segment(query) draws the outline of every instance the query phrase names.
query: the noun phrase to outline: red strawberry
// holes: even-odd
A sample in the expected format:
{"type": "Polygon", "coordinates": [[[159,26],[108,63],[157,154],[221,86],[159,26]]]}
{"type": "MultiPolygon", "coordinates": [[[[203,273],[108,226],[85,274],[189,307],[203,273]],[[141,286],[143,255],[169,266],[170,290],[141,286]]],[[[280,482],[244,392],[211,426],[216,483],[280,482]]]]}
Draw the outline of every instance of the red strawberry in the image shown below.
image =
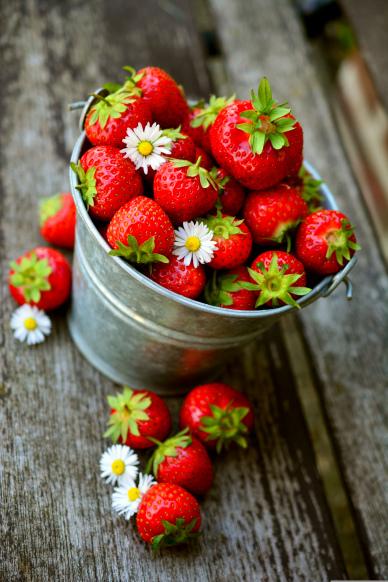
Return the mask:
{"type": "Polygon", "coordinates": [[[192,263],[185,265],[183,261],[177,259],[174,255],[168,264],[160,264],[153,266],[150,276],[153,281],[174,292],[186,297],[193,299],[197,298],[202,292],[205,286],[206,280],[205,270],[200,264],[196,269],[192,263]]]}
{"type": "Polygon", "coordinates": [[[139,196],[124,204],[115,214],[109,224],[107,231],[108,242],[114,250],[109,253],[114,256],[121,256],[132,262],[145,264],[155,262],[161,262],[168,263],[168,257],[172,254],[174,239],[174,229],[168,217],[158,203],[151,199],[143,196],[139,196]]]}
{"type": "Polygon", "coordinates": [[[184,430],[162,443],[158,443],[158,446],[153,453],[147,465],[147,472],[151,470],[158,482],[172,483],[180,486],[189,491],[195,495],[203,495],[210,489],[213,479],[213,470],[211,461],[205,448],[199,440],[187,434],[188,428],[184,430]]]}
{"type": "Polygon", "coordinates": [[[300,165],[303,147],[303,134],[301,126],[295,120],[286,104],[278,105],[274,102],[268,80],[264,78],[260,83],[258,95],[252,92],[252,101],[236,101],[222,110],[217,117],[210,130],[210,136],[212,155],[223,168],[244,186],[253,190],[269,188],[291,174],[295,173],[296,165],[300,165]]]}
{"type": "Polygon", "coordinates": [[[40,202],[40,232],[42,237],[48,242],[59,247],[70,248],[74,247],[76,216],[76,209],[71,193],[61,193],[45,199],[40,202]]]}
{"type": "Polygon", "coordinates": [[[321,186],[324,182],[322,180],[318,180],[312,177],[304,167],[301,167],[298,175],[291,177],[286,180],[286,183],[298,190],[301,196],[308,206],[310,212],[312,212],[319,209],[323,200],[323,196],[320,191],[321,186]]]}
{"type": "Polygon", "coordinates": [[[211,174],[217,182],[219,187],[219,197],[218,206],[222,209],[224,213],[233,216],[237,215],[243,205],[245,197],[245,192],[242,186],[233,178],[227,175],[225,171],[221,168],[213,168],[211,174]]]}
{"type": "Polygon", "coordinates": [[[212,383],[196,387],[185,397],[180,413],[180,426],[189,428],[193,435],[200,439],[206,445],[220,452],[224,446],[228,446],[231,442],[235,442],[246,449],[247,443],[246,435],[253,429],[253,408],[247,398],[242,394],[226,384],[222,383],[212,383]]]}
{"type": "Polygon", "coordinates": [[[214,256],[208,265],[215,269],[230,269],[242,265],[247,260],[252,248],[252,238],[249,230],[242,220],[238,220],[235,218],[221,213],[221,211],[217,211],[216,216],[211,215],[201,221],[205,223],[210,230],[214,232],[213,239],[217,243],[217,248],[214,252],[214,256]]]}
{"type": "Polygon", "coordinates": [[[132,162],[124,157],[116,148],[109,146],[97,146],[90,149],[82,156],[78,165],[71,163],[71,167],[78,177],[80,183],[77,187],[81,192],[83,198],[89,209],[90,214],[94,217],[101,220],[109,220],[120,207],[131,199],[144,193],[141,178],[132,162]]]}
{"type": "Polygon", "coordinates": [[[199,158],[201,158],[200,162],[200,166],[204,168],[210,172],[215,165],[214,161],[208,153],[206,152],[201,148],[197,146],[196,145],[195,152],[195,158],[196,162],[199,158]]]}
{"type": "Polygon", "coordinates": [[[167,129],[163,132],[166,136],[171,138],[173,141],[171,149],[170,157],[177,159],[187,160],[193,163],[196,159],[196,150],[194,142],[192,138],[188,135],[182,132],[180,126],[176,129],[167,129]]]}
{"type": "Polygon", "coordinates": [[[46,311],[52,310],[60,306],[69,298],[71,289],[71,270],[68,262],[65,258],[59,251],[46,247],[37,247],[10,263],[11,269],[9,273],[9,287],[11,294],[17,303],[21,305],[27,303],[46,311]]]}
{"type": "Polygon", "coordinates": [[[248,270],[245,266],[240,266],[220,275],[214,272],[212,280],[208,284],[205,291],[205,300],[211,305],[217,306],[230,309],[243,310],[254,310],[258,292],[251,291],[243,288],[240,284],[242,282],[253,282],[249,275],[248,270]]]}
{"type": "Polygon", "coordinates": [[[194,496],[178,485],[167,483],[157,483],[148,490],[142,498],[136,518],[136,522],[139,534],[144,541],[151,544],[155,550],[187,542],[196,537],[201,524],[200,506],[194,496]]]}
{"type": "Polygon", "coordinates": [[[97,103],[93,105],[86,116],[85,125],[85,132],[90,142],[94,145],[100,145],[113,146],[117,148],[122,148],[124,139],[128,128],[134,129],[140,123],[143,127],[148,122],[152,122],[152,114],[148,105],[145,100],[140,98],[140,89],[133,88],[131,91],[120,89],[106,96],[96,95],[97,103]]]}
{"type": "MultiPolygon", "coordinates": [[[[202,126],[196,127],[192,127],[192,122],[196,115],[203,111],[202,105],[204,105],[204,101],[202,101],[190,109],[186,117],[182,123],[182,131],[191,137],[196,145],[203,148],[203,141],[205,138],[208,142],[208,136],[204,137],[204,130],[202,126]]],[[[202,149],[206,149],[206,147],[202,149]]],[[[210,148],[210,142],[209,145],[210,148]]]]}
{"type": "Polygon", "coordinates": [[[180,88],[171,76],[165,71],[157,67],[146,67],[138,71],[134,79],[137,87],[141,89],[142,98],[149,106],[154,120],[163,128],[167,128],[176,127],[181,124],[187,115],[189,109],[185,98],[180,88]]]}
{"type": "MultiPolygon", "coordinates": [[[[170,154],[168,156],[164,156],[166,159],[171,158],[182,159],[194,162],[196,158],[195,153],[196,150],[195,145],[191,137],[182,133],[179,126],[177,129],[165,129],[163,132],[164,135],[172,139],[172,145],[170,154]]],[[[148,166],[148,171],[145,175],[142,169],[140,170],[143,177],[148,185],[153,188],[153,183],[156,172],[157,171],[148,166]]]]}
{"type": "Polygon", "coordinates": [[[296,254],[303,263],[307,269],[323,275],[328,275],[338,272],[350,259],[356,250],[360,250],[360,246],[357,242],[354,232],[354,228],[347,217],[341,212],[334,210],[321,210],[313,213],[305,218],[298,230],[296,240],[296,254]]]}
{"type": "Polygon", "coordinates": [[[251,232],[255,243],[260,244],[267,244],[271,242],[281,243],[285,238],[289,237],[289,231],[295,228],[299,223],[308,213],[308,207],[297,189],[286,184],[279,184],[268,190],[254,191],[249,193],[246,199],[243,212],[244,218],[251,232]]]}
{"type": "Polygon", "coordinates": [[[207,170],[200,166],[200,159],[194,164],[187,161],[181,160],[172,160],[163,164],[157,172],[154,181],[154,198],[176,224],[193,219],[210,211],[217,199],[217,185],[207,170]]]}
{"type": "Polygon", "coordinates": [[[233,96],[228,99],[223,97],[218,97],[211,95],[208,105],[201,107],[195,107],[189,114],[188,118],[186,118],[185,127],[189,126],[191,128],[188,131],[190,135],[192,134],[197,145],[204,149],[206,152],[211,153],[211,149],[209,135],[209,130],[221,110],[234,101],[235,97],[233,96]]]}
{"type": "Polygon", "coordinates": [[[111,408],[111,414],[108,423],[108,429],[103,436],[111,438],[114,443],[119,442],[127,445],[135,449],[142,449],[154,446],[154,443],[148,438],[160,440],[164,440],[171,430],[171,419],[169,411],[163,400],[153,392],[146,390],[135,390],[125,387],[122,393],[115,396],[108,396],[107,400],[111,408]]]}
{"type": "Polygon", "coordinates": [[[293,297],[306,295],[312,290],[306,287],[306,276],[303,264],[291,254],[283,251],[275,251],[271,250],[258,255],[248,270],[250,275],[254,282],[241,283],[245,289],[257,292],[258,296],[256,307],[260,307],[264,304],[275,307],[286,304],[299,308],[300,307],[293,297]]]}

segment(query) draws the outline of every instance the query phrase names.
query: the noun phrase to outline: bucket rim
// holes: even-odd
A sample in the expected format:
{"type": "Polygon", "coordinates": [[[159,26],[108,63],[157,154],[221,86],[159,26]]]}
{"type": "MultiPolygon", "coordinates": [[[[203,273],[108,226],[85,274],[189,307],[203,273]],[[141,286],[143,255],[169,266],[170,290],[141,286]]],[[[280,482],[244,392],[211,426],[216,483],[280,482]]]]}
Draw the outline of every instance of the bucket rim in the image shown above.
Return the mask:
{"type": "MultiPolygon", "coordinates": [[[[163,287],[146,276],[121,258],[112,256],[111,259],[128,275],[134,278],[141,284],[155,292],[171,300],[195,311],[239,319],[259,319],[272,316],[276,317],[298,309],[294,306],[286,305],[273,308],[254,310],[235,310],[214,306],[192,299],[187,298],[163,287]]],[[[100,233],[88,213],[80,192],[76,189],[77,183],[76,175],[70,167],[69,172],[71,192],[77,209],[77,213],[96,242],[107,254],[111,248],[100,233]]],[[[301,308],[324,296],[328,289],[336,287],[335,281],[344,279],[346,275],[352,268],[357,261],[355,254],[350,261],[337,274],[324,277],[318,284],[313,287],[310,293],[296,300],[301,308]]],[[[339,210],[335,197],[327,185],[323,181],[319,190],[324,197],[327,209],[339,210]]],[[[74,146],[70,161],[76,164],[79,162],[81,151],[86,139],[85,131],[83,129],[74,146]]],[[[303,165],[316,180],[323,180],[312,164],[304,159],[303,165]]]]}

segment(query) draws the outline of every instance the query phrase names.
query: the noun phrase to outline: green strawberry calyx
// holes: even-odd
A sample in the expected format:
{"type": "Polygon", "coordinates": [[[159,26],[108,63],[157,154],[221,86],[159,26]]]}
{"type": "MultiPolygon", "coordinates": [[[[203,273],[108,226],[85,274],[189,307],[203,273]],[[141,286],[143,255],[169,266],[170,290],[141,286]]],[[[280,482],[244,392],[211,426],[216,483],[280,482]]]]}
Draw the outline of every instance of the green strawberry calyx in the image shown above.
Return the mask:
{"type": "Polygon", "coordinates": [[[128,235],[127,240],[128,245],[126,245],[119,241],[116,242],[118,248],[110,251],[108,255],[122,257],[131,262],[139,264],[148,264],[158,262],[169,263],[169,259],[164,255],[153,252],[155,247],[155,237],[153,236],[146,241],[139,245],[137,239],[132,235],[128,235]]]}
{"type": "Polygon", "coordinates": [[[246,436],[248,432],[247,426],[242,422],[249,412],[248,407],[234,407],[232,401],[224,409],[210,403],[211,416],[202,416],[200,429],[208,434],[207,440],[216,440],[216,450],[219,454],[225,446],[226,449],[233,441],[243,448],[247,448],[248,444],[246,436]]]}
{"type": "Polygon", "coordinates": [[[98,121],[101,128],[104,129],[109,119],[119,119],[127,109],[129,104],[132,103],[137,95],[137,91],[133,90],[132,91],[120,89],[105,96],[95,93],[91,94],[98,102],[91,107],[90,112],[91,114],[89,120],[90,125],[94,125],[98,121]]]}
{"type": "Polygon", "coordinates": [[[96,167],[92,166],[85,172],[80,162],[76,164],[73,162],[70,163],[71,168],[75,173],[78,177],[79,183],[75,188],[80,191],[83,199],[87,207],[94,206],[94,199],[97,194],[96,179],[95,177],[96,167]]]}
{"type": "Polygon", "coordinates": [[[243,112],[239,115],[248,121],[236,125],[237,128],[249,134],[249,142],[251,149],[254,154],[261,154],[265,145],[268,141],[275,150],[280,150],[285,146],[289,146],[288,140],[285,134],[295,128],[296,119],[287,117],[291,111],[287,103],[277,104],[272,97],[272,91],[268,79],[264,77],[260,82],[257,94],[252,90],[251,93],[251,102],[254,108],[243,112]]]}
{"type": "Polygon", "coordinates": [[[41,200],[39,207],[39,214],[40,226],[43,226],[48,219],[54,216],[61,210],[63,205],[62,198],[61,194],[56,194],[52,196],[41,200]]]}
{"type": "Polygon", "coordinates": [[[214,271],[212,279],[207,285],[205,289],[205,298],[207,303],[214,306],[229,306],[234,304],[232,293],[239,291],[242,289],[241,283],[237,279],[237,275],[230,274],[217,275],[217,271],[214,271]]]}
{"type": "Polygon", "coordinates": [[[46,258],[42,259],[38,259],[37,254],[34,251],[27,256],[22,257],[20,261],[13,261],[9,264],[13,272],[10,278],[11,285],[21,289],[26,302],[31,302],[38,303],[41,298],[41,292],[51,290],[51,285],[49,282],[49,277],[52,273],[52,269],[46,258]]]}
{"type": "Polygon", "coordinates": [[[304,287],[298,287],[293,285],[301,278],[302,274],[286,274],[288,267],[287,263],[279,268],[277,255],[275,252],[267,270],[262,262],[256,263],[261,272],[248,268],[249,274],[256,283],[242,282],[241,285],[244,289],[260,292],[256,304],[257,308],[269,302],[274,306],[278,306],[284,303],[297,308],[301,308],[292,295],[303,296],[310,292],[312,288],[304,287]]]}
{"type": "Polygon", "coordinates": [[[151,405],[151,398],[143,393],[135,393],[130,387],[124,387],[123,393],[112,396],[108,396],[107,399],[109,405],[114,412],[110,415],[108,422],[108,428],[103,437],[111,438],[113,442],[117,442],[120,436],[124,444],[129,433],[135,436],[140,436],[138,425],[138,421],[145,421],[149,420],[149,416],[146,411],[151,405]]]}
{"type": "Polygon", "coordinates": [[[170,139],[174,142],[180,139],[186,139],[188,136],[182,133],[181,132],[181,126],[176,127],[178,128],[174,128],[164,129],[161,134],[170,139]]]}
{"type": "Polygon", "coordinates": [[[175,524],[172,523],[166,520],[162,520],[162,524],[164,528],[164,533],[154,536],[152,540],[152,550],[157,551],[165,547],[169,547],[185,543],[197,538],[200,532],[192,532],[197,522],[197,518],[195,518],[187,524],[184,518],[177,518],[175,524]]]}
{"type": "Polygon", "coordinates": [[[126,72],[130,74],[126,78],[126,79],[120,90],[120,91],[132,93],[133,92],[140,96],[142,93],[141,89],[137,85],[140,80],[141,80],[145,73],[137,73],[135,68],[128,65],[121,68],[126,72]]]}
{"type": "Polygon", "coordinates": [[[213,232],[215,236],[220,237],[227,240],[233,235],[240,234],[246,234],[238,227],[245,221],[242,219],[237,219],[234,217],[222,214],[221,210],[218,209],[216,215],[210,215],[205,218],[200,220],[213,232]]]}
{"type": "Polygon", "coordinates": [[[320,191],[321,186],[324,182],[322,180],[318,180],[312,177],[306,169],[302,166],[299,171],[298,176],[302,182],[301,195],[307,204],[310,211],[317,210],[323,200],[323,196],[320,191]]]}
{"type": "Polygon", "coordinates": [[[166,457],[177,457],[178,453],[178,448],[185,448],[192,444],[192,439],[188,432],[188,428],[186,428],[179,433],[163,442],[158,441],[151,437],[148,439],[158,446],[157,447],[148,461],[146,468],[147,473],[153,472],[154,476],[157,477],[158,469],[159,465],[164,461],[166,457]]]}
{"type": "Polygon", "coordinates": [[[192,178],[199,177],[200,183],[203,188],[207,188],[210,186],[217,190],[218,190],[217,182],[216,181],[210,172],[201,166],[202,157],[200,155],[195,163],[185,160],[173,158],[169,158],[169,161],[173,163],[176,168],[183,168],[187,167],[187,176],[192,178]]]}
{"type": "Polygon", "coordinates": [[[235,95],[233,95],[229,98],[219,97],[212,95],[207,106],[202,107],[202,110],[194,116],[190,123],[193,128],[203,127],[205,131],[213,124],[217,116],[221,110],[232,103],[235,99],[235,95]]]}
{"type": "Polygon", "coordinates": [[[356,251],[361,250],[361,245],[351,239],[354,235],[354,231],[355,229],[347,219],[341,219],[341,228],[331,229],[326,233],[325,237],[328,246],[326,254],[326,259],[330,259],[334,253],[338,263],[342,266],[345,258],[348,262],[351,257],[350,251],[356,251]]]}

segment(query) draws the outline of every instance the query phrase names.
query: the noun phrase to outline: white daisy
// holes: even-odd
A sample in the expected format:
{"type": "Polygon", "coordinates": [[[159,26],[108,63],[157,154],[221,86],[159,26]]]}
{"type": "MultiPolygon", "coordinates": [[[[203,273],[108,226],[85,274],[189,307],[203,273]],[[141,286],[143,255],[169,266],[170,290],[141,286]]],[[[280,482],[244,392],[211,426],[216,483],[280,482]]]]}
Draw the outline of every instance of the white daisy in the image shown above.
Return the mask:
{"type": "Polygon", "coordinates": [[[21,342],[27,342],[28,345],[32,345],[40,343],[45,340],[45,336],[50,334],[51,330],[51,321],[44,311],[40,310],[35,306],[32,306],[25,304],[14,311],[12,315],[10,324],[12,329],[14,330],[14,337],[21,342]]]}
{"type": "Polygon", "coordinates": [[[185,223],[175,231],[174,249],[173,254],[177,256],[178,260],[182,260],[186,266],[193,262],[194,267],[197,268],[199,264],[204,264],[210,262],[213,257],[215,249],[217,251],[217,245],[213,238],[214,233],[203,223],[190,221],[185,223]]]}
{"type": "Polygon", "coordinates": [[[120,515],[121,515],[128,520],[137,512],[143,495],[156,483],[151,475],[147,475],[139,474],[139,478],[137,486],[134,480],[128,478],[118,487],[114,491],[112,495],[112,508],[120,515]]]}
{"type": "Polygon", "coordinates": [[[139,460],[137,455],[129,446],[117,444],[112,446],[104,452],[100,460],[101,477],[109,484],[121,483],[128,478],[133,480],[137,477],[139,460]]]}
{"type": "Polygon", "coordinates": [[[167,159],[161,154],[170,155],[172,143],[170,138],[163,134],[163,131],[157,123],[153,123],[152,125],[148,122],[144,128],[140,123],[135,129],[127,128],[127,136],[122,140],[127,146],[121,150],[125,157],[130,159],[135,165],[137,169],[142,168],[146,175],[149,167],[156,171],[167,159]]]}

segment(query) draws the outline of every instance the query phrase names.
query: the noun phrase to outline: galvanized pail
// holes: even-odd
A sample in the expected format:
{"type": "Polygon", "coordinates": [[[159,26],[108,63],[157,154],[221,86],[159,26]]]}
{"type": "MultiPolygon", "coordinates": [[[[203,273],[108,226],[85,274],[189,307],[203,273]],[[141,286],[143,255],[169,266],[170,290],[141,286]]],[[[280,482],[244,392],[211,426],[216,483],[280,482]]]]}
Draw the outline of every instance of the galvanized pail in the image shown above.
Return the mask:
{"type": "MultiPolygon", "coordinates": [[[[148,388],[165,395],[182,393],[195,384],[212,378],[228,359],[236,355],[236,351],[254,339],[293,308],[289,306],[256,311],[241,311],[218,308],[182,297],[156,284],[122,259],[108,255],[109,247],[91,220],[76,186],[78,177],[70,170],[70,183],[77,210],[76,241],[73,266],[73,291],[69,322],[70,333],[77,346],[90,363],[114,381],[138,388],[148,388]]],[[[324,278],[309,294],[299,299],[298,303],[303,307],[321,297],[327,297],[343,280],[347,286],[347,297],[351,298],[351,283],[346,276],[357,261],[355,257],[336,275],[324,278]]],[[[83,127],[83,120],[92,100],[85,104],[81,120],[81,133],[72,152],[71,161],[77,163],[87,144],[83,127]]],[[[325,207],[337,210],[337,203],[326,185],[321,186],[325,207]]],[[[310,164],[306,163],[306,167],[317,180],[319,176],[310,164]]]]}

